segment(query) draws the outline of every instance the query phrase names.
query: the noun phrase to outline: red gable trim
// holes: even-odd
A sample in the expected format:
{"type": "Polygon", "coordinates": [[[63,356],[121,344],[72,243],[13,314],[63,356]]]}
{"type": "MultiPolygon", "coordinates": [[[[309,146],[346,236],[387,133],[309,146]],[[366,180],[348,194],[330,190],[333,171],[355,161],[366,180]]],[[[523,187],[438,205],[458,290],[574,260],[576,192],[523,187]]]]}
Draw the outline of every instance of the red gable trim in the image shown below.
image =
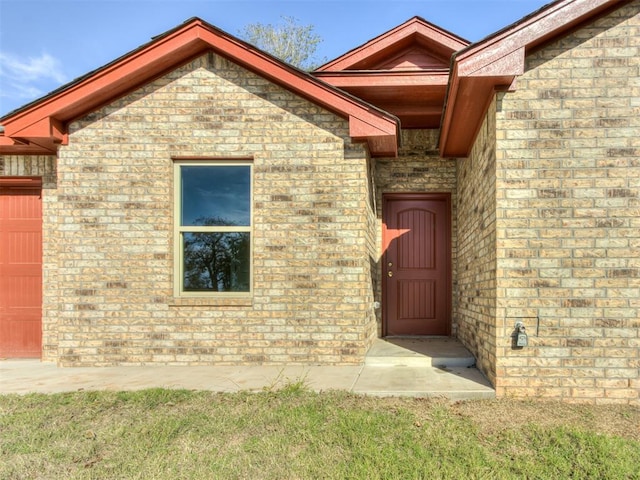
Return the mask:
{"type": "Polygon", "coordinates": [[[389,50],[399,49],[406,43],[411,43],[414,38],[423,43],[433,52],[438,54],[447,62],[453,53],[469,45],[469,42],[416,16],[404,23],[333,60],[317,69],[316,72],[332,72],[348,70],[367,70],[377,63],[379,58],[387,56],[389,50]]]}
{"type": "Polygon", "coordinates": [[[440,135],[440,154],[444,157],[465,157],[469,154],[494,93],[498,91],[514,88],[516,78],[524,72],[524,63],[527,52],[567,33],[578,26],[599,16],[611,9],[621,6],[631,0],[559,0],[491,36],[460,51],[452,58],[452,68],[440,135]]]}
{"type": "Polygon", "coordinates": [[[199,19],[195,18],[106,66],[1,119],[4,130],[0,135],[0,154],[55,153],[58,144],[66,144],[68,123],[125,94],[170,70],[175,68],[208,51],[212,50],[238,64],[286,88],[350,121],[351,136],[357,141],[367,141],[372,155],[397,156],[399,121],[393,116],[344,93],[220,30],[199,19]]]}

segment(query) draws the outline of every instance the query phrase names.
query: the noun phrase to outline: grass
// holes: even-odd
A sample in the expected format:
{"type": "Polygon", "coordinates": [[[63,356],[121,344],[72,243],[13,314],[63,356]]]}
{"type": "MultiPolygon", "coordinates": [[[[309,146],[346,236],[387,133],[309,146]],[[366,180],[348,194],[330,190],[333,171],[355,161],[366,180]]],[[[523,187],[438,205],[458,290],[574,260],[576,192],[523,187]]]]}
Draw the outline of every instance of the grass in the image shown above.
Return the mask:
{"type": "Polygon", "coordinates": [[[439,479],[582,478],[595,479],[640,479],[640,408],[617,406],[592,406],[509,400],[454,402],[439,400],[362,397],[340,392],[312,393],[301,383],[291,383],[279,390],[234,394],[158,389],[130,392],[80,392],[52,395],[0,396],[0,478],[5,479],[298,479],[439,479]]]}

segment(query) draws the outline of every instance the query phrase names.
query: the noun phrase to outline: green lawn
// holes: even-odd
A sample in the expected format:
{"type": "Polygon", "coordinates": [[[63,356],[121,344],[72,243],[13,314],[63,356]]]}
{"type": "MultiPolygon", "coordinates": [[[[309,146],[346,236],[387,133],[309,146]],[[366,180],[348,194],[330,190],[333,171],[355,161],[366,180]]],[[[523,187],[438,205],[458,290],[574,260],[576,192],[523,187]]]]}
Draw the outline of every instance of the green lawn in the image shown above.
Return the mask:
{"type": "Polygon", "coordinates": [[[575,405],[515,400],[452,402],[437,400],[362,397],[338,392],[312,393],[301,384],[292,384],[279,391],[232,394],[154,389],[136,392],[82,392],[52,395],[0,396],[0,479],[291,479],[410,479],[539,478],[640,479],[640,409],[632,407],[575,405]]]}

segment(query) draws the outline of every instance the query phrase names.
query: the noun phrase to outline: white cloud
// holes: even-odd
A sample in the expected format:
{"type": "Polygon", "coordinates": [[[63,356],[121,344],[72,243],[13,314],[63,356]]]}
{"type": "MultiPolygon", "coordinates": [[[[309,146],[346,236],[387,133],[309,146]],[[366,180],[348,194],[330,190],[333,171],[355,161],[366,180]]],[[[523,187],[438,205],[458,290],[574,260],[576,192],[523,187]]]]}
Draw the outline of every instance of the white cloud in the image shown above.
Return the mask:
{"type": "Polygon", "coordinates": [[[63,72],[62,65],[58,59],[47,53],[43,53],[37,57],[30,57],[24,58],[0,51],[0,99],[2,99],[0,111],[8,107],[13,108],[37,98],[67,82],[67,78],[63,72]]]}
{"type": "Polygon", "coordinates": [[[0,52],[0,75],[9,79],[20,80],[27,82],[32,82],[47,79],[53,80],[59,83],[64,83],[66,78],[62,71],[62,67],[60,61],[45,52],[38,57],[31,57],[24,59],[18,57],[7,53],[0,52]]]}

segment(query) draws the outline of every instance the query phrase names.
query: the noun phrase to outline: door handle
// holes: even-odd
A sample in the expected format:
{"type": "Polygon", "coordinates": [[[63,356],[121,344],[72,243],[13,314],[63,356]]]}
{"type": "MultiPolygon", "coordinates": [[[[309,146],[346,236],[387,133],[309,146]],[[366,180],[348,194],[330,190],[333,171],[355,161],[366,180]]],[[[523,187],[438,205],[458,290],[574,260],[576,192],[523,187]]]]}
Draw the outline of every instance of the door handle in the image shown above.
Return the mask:
{"type": "Polygon", "coordinates": [[[393,273],[392,271],[388,271],[388,277],[393,277],[393,273]]]}

